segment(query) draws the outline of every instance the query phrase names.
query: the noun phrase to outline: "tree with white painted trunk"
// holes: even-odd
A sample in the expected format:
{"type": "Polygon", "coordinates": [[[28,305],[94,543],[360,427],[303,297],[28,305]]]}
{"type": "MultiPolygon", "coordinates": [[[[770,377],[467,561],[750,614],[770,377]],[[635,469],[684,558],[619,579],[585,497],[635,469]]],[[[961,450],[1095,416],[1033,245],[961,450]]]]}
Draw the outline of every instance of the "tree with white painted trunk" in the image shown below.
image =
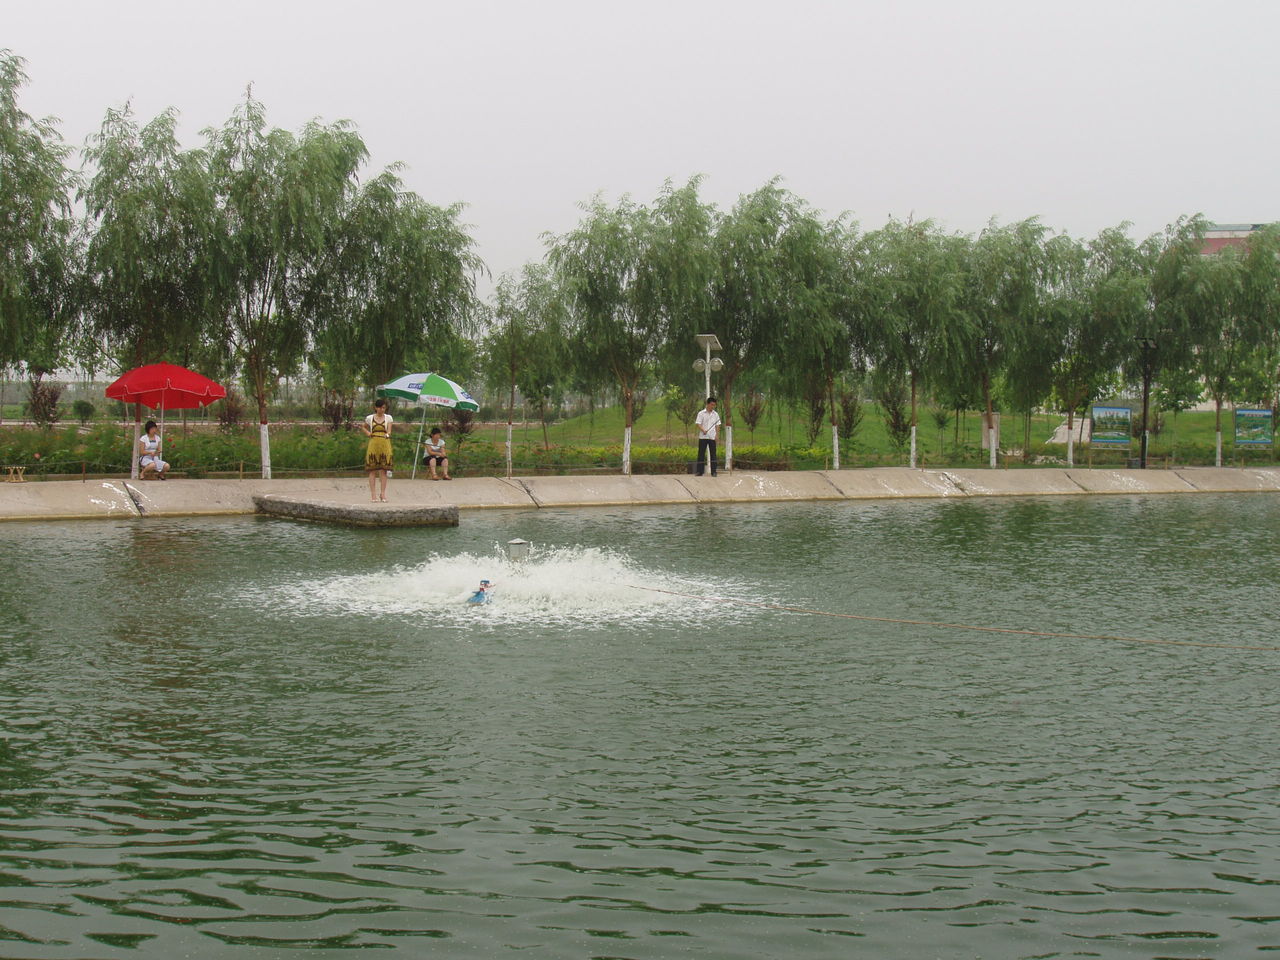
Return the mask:
{"type": "Polygon", "coordinates": [[[999,442],[995,425],[994,388],[998,377],[1008,369],[1026,329],[1039,323],[1044,260],[1043,242],[1046,229],[1034,217],[1011,225],[989,224],[974,240],[960,242],[963,277],[962,307],[952,324],[959,336],[964,366],[978,377],[983,404],[983,425],[989,449],[989,465],[995,468],[999,442]]]}
{"type": "Polygon", "coordinates": [[[507,394],[508,414],[506,433],[506,472],[511,477],[513,467],[512,430],[517,389],[525,400],[537,407],[543,426],[544,449],[548,449],[547,420],[550,404],[561,397],[570,371],[570,348],[567,336],[564,302],[555,284],[555,276],[544,263],[525,266],[518,279],[510,275],[500,277],[493,294],[491,326],[483,345],[483,365],[486,384],[507,394]]]}
{"type": "Polygon", "coordinates": [[[697,178],[677,189],[668,183],[652,207],[640,206],[625,197],[612,207],[598,197],[585,208],[586,216],[574,230],[552,242],[548,259],[562,283],[568,307],[567,322],[574,365],[593,378],[607,369],[617,387],[624,411],[623,474],[631,474],[631,436],[639,393],[657,364],[661,346],[669,341],[676,317],[684,308],[694,312],[706,290],[710,260],[707,251],[711,210],[697,198],[697,178]]]}
{"type": "Polygon", "coordinates": [[[832,248],[827,226],[803,200],[781,187],[776,179],[752,193],[741,196],[730,213],[717,222],[714,241],[716,258],[707,330],[714,332],[721,342],[724,366],[720,376],[719,396],[724,428],[726,470],[733,467],[733,393],[739,378],[750,371],[760,371],[785,350],[787,331],[814,322],[821,326],[831,322],[832,272],[826,268],[832,248]]]}
{"type": "Polygon", "coordinates": [[[327,251],[339,232],[345,207],[358,186],[357,173],[367,156],[366,147],[350,123],[309,123],[299,135],[267,127],[264,106],[248,95],[222,128],[206,130],[208,167],[218,207],[212,230],[210,265],[216,311],[258,407],[262,477],[272,477],[267,407],[281,377],[296,367],[308,347],[308,319],[301,307],[327,251]]]}
{"type": "Polygon", "coordinates": [[[909,394],[907,425],[909,444],[909,465],[914,468],[917,462],[918,403],[926,377],[957,366],[965,320],[962,311],[962,253],[964,239],[945,234],[929,221],[919,223],[892,221],[867,236],[864,281],[869,285],[868,298],[880,321],[877,325],[874,362],[890,372],[900,372],[906,376],[909,394]]]}

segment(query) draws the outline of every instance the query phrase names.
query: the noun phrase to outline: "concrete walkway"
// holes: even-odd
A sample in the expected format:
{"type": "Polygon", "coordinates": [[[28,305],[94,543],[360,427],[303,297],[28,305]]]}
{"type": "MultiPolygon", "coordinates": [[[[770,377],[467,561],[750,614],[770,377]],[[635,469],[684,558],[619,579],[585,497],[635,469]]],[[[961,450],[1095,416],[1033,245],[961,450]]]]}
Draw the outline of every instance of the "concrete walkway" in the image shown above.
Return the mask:
{"type": "MultiPolygon", "coordinates": [[[[718,478],[671,475],[469,478],[446,481],[392,479],[385,508],[451,506],[461,509],[566,507],[909,498],[1223,492],[1280,492],[1280,468],[1184,468],[1169,470],[1063,469],[953,469],[866,468],[834,471],[722,473],[718,478]]],[[[125,481],[119,480],[0,482],[0,521],[254,514],[254,494],[281,494],[325,503],[370,506],[366,479],[333,479],[125,481]]]]}

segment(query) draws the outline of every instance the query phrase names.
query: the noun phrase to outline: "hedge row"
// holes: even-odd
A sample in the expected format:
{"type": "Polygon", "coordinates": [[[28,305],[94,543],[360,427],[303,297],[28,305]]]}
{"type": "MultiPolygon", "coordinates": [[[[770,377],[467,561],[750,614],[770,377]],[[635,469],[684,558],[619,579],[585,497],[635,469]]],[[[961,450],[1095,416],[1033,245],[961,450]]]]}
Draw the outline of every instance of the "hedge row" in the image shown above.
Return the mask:
{"type": "MultiPolygon", "coordinates": [[[[114,426],[102,425],[83,431],[73,427],[52,430],[0,429],[0,465],[25,464],[28,474],[128,474],[133,438],[114,426]]],[[[272,430],[273,473],[361,474],[366,440],[361,433],[293,427],[272,430]]],[[[255,428],[230,431],[193,431],[184,437],[178,428],[168,431],[163,454],[175,471],[194,477],[223,473],[260,473],[258,435],[255,428]]],[[[621,471],[622,445],[577,447],[516,443],[513,452],[513,469],[520,474],[552,474],[621,471]]],[[[821,469],[830,466],[830,452],[820,448],[774,445],[735,447],[735,467],[745,470],[821,469]]],[[[451,468],[461,476],[496,476],[505,474],[505,449],[502,443],[468,440],[451,445],[451,468]]],[[[684,473],[697,455],[692,446],[669,447],[637,446],[632,448],[632,470],[638,474],[684,473]]],[[[1181,442],[1173,450],[1153,445],[1150,458],[1186,465],[1205,465],[1214,463],[1213,444],[1181,442]]],[[[864,451],[853,445],[842,447],[842,466],[900,466],[906,463],[905,453],[864,451]]],[[[950,447],[944,460],[922,454],[922,466],[982,466],[988,462],[988,454],[975,446],[950,447]]],[[[1224,458],[1255,464],[1276,464],[1275,448],[1225,448],[1224,458]]],[[[1099,465],[1118,464],[1138,454],[1136,444],[1131,450],[1094,448],[1092,458],[1099,465]]],[[[1066,446],[1046,444],[1028,463],[1043,465],[1065,464],[1066,446]]],[[[407,437],[394,438],[395,456],[404,469],[411,464],[413,444],[407,437]]],[[[1075,449],[1076,465],[1087,463],[1091,455],[1087,444],[1075,449]]],[[[1023,459],[1002,458],[1002,465],[1019,466],[1023,459]]]]}

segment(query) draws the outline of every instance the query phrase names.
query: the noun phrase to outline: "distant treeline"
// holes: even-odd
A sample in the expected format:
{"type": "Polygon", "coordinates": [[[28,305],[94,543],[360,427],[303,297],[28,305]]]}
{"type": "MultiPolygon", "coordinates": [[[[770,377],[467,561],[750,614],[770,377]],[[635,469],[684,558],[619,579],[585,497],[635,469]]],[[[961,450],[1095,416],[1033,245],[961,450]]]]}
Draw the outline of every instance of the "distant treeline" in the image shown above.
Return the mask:
{"type": "MultiPolygon", "coordinates": [[[[483,382],[505,407],[519,395],[544,413],[571,395],[616,399],[626,409],[623,468],[627,472],[630,427],[636,407],[657,396],[690,420],[703,399],[702,375],[692,371],[696,334],[713,333],[723,346],[713,383],[726,424],[758,416],[766,397],[802,406],[837,437],[857,430],[864,398],[874,398],[894,431],[912,432],[923,400],[942,410],[1081,412],[1094,400],[1139,383],[1161,410],[1181,411],[1203,399],[1275,408],[1280,382],[1280,227],[1263,227],[1237,246],[1204,256],[1205,220],[1183,216],[1161,234],[1135,241],[1123,223],[1086,240],[1051,231],[1034,218],[969,235],[945,231],[932,221],[896,221],[866,231],[846,215],[830,219],[772,180],[724,211],[700,199],[700,179],[665,186],[652,202],[592,200],[575,230],[547,239],[546,257],[498,280],[490,298],[478,298],[475,280],[485,271],[458,206],[436,207],[403,187],[395,166],[364,178],[368,149],[352,124],[312,122],[296,133],[268,127],[263,106],[248,94],[223,126],[205,130],[201,147],[181,147],[172,108],[144,124],[126,107],[109,110],[76,166],[55,125],[22,112],[23,60],[0,51],[0,367],[28,380],[28,410],[38,419],[58,403],[50,373],[67,367],[114,373],[163,358],[241,388],[263,424],[282,377],[310,376],[330,409],[349,412],[357,393],[406,371],[432,368],[463,382],[483,382]]],[[[268,432],[260,430],[263,474],[270,475],[268,432]]]]}

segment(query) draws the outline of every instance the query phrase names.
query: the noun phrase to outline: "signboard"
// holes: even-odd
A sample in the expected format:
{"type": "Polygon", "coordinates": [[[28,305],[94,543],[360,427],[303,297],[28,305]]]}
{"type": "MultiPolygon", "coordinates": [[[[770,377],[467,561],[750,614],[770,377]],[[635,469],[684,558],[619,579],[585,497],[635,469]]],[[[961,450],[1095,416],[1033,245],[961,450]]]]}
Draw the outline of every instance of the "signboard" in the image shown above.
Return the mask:
{"type": "Polygon", "coordinates": [[[1235,445],[1272,445],[1274,436],[1272,411],[1264,409],[1236,409],[1235,414],[1235,445]]]}
{"type": "Polygon", "coordinates": [[[1131,440],[1131,409],[1126,407],[1093,406],[1092,413],[1091,441],[1096,445],[1129,445],[1131,440]]]}

